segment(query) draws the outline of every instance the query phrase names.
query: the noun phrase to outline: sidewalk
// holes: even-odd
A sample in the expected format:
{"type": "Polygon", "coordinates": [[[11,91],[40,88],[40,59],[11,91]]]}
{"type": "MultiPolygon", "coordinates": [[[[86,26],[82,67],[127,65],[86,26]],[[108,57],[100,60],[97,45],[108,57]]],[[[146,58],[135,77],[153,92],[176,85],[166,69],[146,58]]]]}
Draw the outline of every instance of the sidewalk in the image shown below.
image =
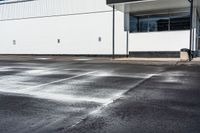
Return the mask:
{"type": "Polygon", "coordinates": [[[171,61],[177,61],[175,62],[180,61],[180,58],[141,58],[133,57],[129,57],[127,58],[118,58],[114,59],[117,60],[121,61],[119,60],[124,61],[162,61],[163,62],[164,61],[168,61],[166,62],[171,61]]]}
{"type": "Polygon", "coordinates": [[[191,61],[196,62],[200,62],[200,57],[196,57],[198,58],[195,58],[191,61]]]}

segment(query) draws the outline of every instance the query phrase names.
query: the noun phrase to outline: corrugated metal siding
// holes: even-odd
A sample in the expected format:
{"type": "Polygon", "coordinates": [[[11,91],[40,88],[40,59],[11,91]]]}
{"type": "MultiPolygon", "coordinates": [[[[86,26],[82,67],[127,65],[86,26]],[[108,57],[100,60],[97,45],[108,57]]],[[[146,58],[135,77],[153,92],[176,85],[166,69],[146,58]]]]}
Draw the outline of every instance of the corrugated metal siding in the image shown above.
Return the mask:
{"type": "Polygon", "coordinates": [[[0,20],[19,19],[23,18],[40,17],[50,16],[59,15],[64,15],[75,14],[86,13],[97,12],[106,11],[110,11],[111,9],[106,4],[106,0],[34,0],[36,1],[24,2],[20,3],[8,4],[0,5],[0,20]]]}

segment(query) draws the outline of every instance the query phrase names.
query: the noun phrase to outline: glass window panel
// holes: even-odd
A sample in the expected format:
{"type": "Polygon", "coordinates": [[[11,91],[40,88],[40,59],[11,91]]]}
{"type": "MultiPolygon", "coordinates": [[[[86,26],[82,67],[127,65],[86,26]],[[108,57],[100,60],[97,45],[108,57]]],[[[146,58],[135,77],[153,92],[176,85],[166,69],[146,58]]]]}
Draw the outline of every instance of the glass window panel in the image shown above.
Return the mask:
{"type": "Polygon", "coordinates": [[[177,13],[172,15],[166,14],[159,15],[141,16],[136,16],[130,15],[130,32],[147,32],[162,31],[166,31],[173,30],[171,31],[178,30],[183,30],[190,29],[190,18],[189,13],[177,13]]]}
{"type": "Polygon", "coordinates": [[[130,19],[129,17],[130,21],[130,32],[138,32],[138,18],[134,16],[130,15],[130,19]]]}
{"type": "Polygon", "coordinates": [[[153,31],[157,31],[158,26],[157,25],[157,21],[156,17],[153,17],[149,18],[149,31],[152,32],[153,31]]]}
{"type": "Polygon", "coordinates": [[[150,16],[149,19],[149,30],[150,32],[157,31],[168,31],[169,29],[169,17],[165,15],[163,16],[150,16]]]}
{"type": "Polygon", "coordinates": [[[169,19],[161,19],[159,20],[158,21],[158,27],[157,31],[168,31],[169,29],[169,19]]]}
{"type": "Polygon", "coordinates": [[[170,18],[170,30],[174,31],[175,30],[183,30],[190,29],[190,18],[189,14],[174,14],[176,15],[171,15],[170,18]]]}
{"type": "Polygon", "coordinates": [[[148,16],[143,16],[139,18],[139,31],[142,32],[148,32],[148,16]]]}

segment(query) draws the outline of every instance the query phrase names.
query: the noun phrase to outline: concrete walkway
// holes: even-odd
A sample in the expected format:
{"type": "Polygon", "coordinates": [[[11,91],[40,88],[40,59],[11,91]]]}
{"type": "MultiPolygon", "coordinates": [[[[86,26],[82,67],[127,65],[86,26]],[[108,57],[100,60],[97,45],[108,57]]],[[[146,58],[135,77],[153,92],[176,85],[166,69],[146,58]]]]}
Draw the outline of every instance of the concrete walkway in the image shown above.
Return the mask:
{"type": "Polygon", "coordinates": [[[120,60],[125,61],[123,60],[127,61],[125,60],[132,61],[180,61],[180,58],[139,58],[133,57],[129,57],[127,58],[117,58],[114,60],[120,60]]]}

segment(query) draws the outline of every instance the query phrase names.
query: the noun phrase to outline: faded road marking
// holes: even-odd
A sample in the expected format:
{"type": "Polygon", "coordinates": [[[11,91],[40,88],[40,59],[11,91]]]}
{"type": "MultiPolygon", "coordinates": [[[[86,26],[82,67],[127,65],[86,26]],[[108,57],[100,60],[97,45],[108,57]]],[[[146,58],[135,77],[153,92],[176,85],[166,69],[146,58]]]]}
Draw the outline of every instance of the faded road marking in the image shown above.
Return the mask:
{"type": "Polygon", "coordinates": [[[56,83],[58,83],[64,81],[70,80],[76,78],[84,76],[97,72],[98,71],[91,71],[93,72],[89,72],[74,76],[71,77],[58,80],[43,84],[41,84],[37,86],[30,87],[25,89],[20,90],[17,92],[25,92],[34,90],[34,89],[42,87],[56,83]]]}
{"type": "Polygon", "coordinates": [[[88,116],[98,114],[102,109],[111,104],[115,101],[123,97],[123,95],[125,95],[127,93],[140,85],[150,79],[154,76],[159,75],[157,74],[149,74],[147,77],[139,81],[132,86],[128,89],[125,90],[117,94],[116,94],[104,103],[103,102],[102,106],[99,107],[90,112],[83,118],[79,121],[78,121],[74,124],[67,128],[68,129],[74,128],[76,126],[85,120],[88,116]]]}

